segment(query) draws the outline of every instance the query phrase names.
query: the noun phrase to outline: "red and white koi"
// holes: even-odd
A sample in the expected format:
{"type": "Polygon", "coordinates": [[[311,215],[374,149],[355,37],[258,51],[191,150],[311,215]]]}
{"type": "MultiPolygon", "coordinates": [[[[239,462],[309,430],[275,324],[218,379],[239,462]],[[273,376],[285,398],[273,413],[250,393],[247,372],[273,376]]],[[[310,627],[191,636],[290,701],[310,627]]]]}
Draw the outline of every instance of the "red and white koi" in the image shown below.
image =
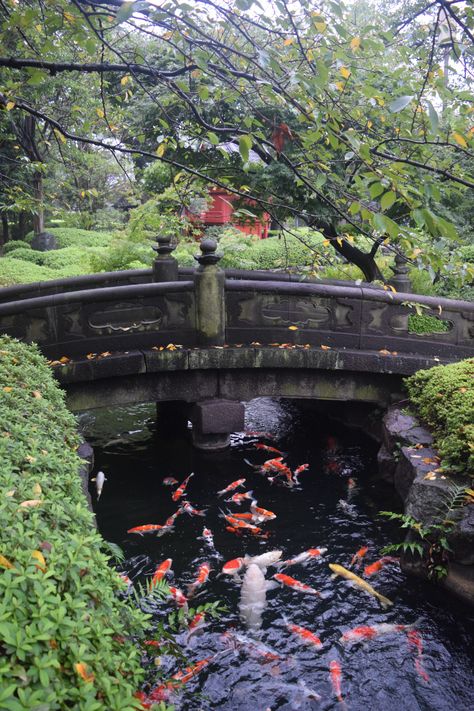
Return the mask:
{"type": "Polygon", "coordinates": [[[163,535],[171,530],[171,526],[155,524],[144,524],[146,525],[137,526],[127,530],[127,533],[135,533],[140,535],[144,535],[146,533],[155,533],[159,536],[163,535]]]}
{"type": "Polygon", "coordinates": [[[274,447],[259,443],[254,443],[254,447],[259,450],[264,451],[270,453],[274,453],[278,455],[284,456],[284,453],[274,447]]]}
{"type": "Polygon", "coordinates": [[[294,476],[295,477],[296,477],[303,472],[309,469],[309,463],[305,463],[300,465],[294,470],[293,474],[294,476]]]}
{"type": "Polygon", "coordinates": [[[254,534],[261,533],[262,529],[247,522],[229,515],[223,514],[223,516],[228,523],[229,523],[232,528],[237,529],[244,530],[254,534]]]}
{"type": "Polygon", "coordinates": [[[245,500],[253,500],[253,491],[246,491],[248,492],[238,493],[234,494],[233,496],[228,499],[224,500],[227,502],[231,502],[236,504],[240,506],[241,503],[245,500]]]}
{"type": "Polygon", "coordinates": [[[188,631],[187,640],[194,634],[201,630],[206,624],[205,619],[205,613],[201,612],[202,613],[196,613],[193,618],[190,622],[188,627],[188,631]]]}
{"type": "Polygon", "coordinates": [[[273,512],[264,508],[258,506],[256,500],[253,500],[250,506],[250,510],[254,518],[253,520],[257,523],[272,520],[276,518],[276,514],[273,512]]]}
{"type": "Polygon", "coordinates": [[[414,662],[415,669],[420,677],[426,682],[429,683],[429,677],[426,671],[423,666],[422,660],[423,654],[423,640],[421,634],[416,629],[412,629],[408,631],[407,636],[408,643],[410,647],[415,649],[417,653],[414,662]]]}
{"type": "Polygon", "coordinates": [[[200,538],[210,547],[214,549],[215,548],[213,535],[211,530],[205,527],[204,526],[202,535],[200,538]]]}
{"type": "Polygon", "coordinates": [[[371,564],[364,567],[364,576],[369,577],[376,573],[380,572],[386,564],[394,562],[398,562],[398,558],[393,557],[389,556],[385,556],[371,564]]]}
{"type": "Polygon", "coordinates": [[[133,585],[133,583],[129,576],[122,572],[118,572],[118,575],[123,582],[129,587],[133,585]]]}
{"type": "Polygon", "coordinates": [[[362,625],[347,631],[339,638],[339,642],[346,645],[350,645],[356,643],[377,638],[383,635],[403,632],[404,633],[408,633],[414,629],[414,625],[393,624],[387,623],[381,623],[368,626],[369,625],[362,625]]]}
{"type": "Polygon", "coordinates": [[[225,488],[224,489],[217,492],[218,495],[221,496],[242,486],[243,486],[247,479],[243,478],[235,481],[230,484],[225,488]]]}
{"type": "Polygon", "coordinates": [[[190,479],[195,474],[191,473],[172,494],[172,500],[176,502],[177,501],[183,496],[190,479]]]}
{"type": "Polygon", "coordinates": [[[317,596],[321,594],[313,588],[285,574],[278,573],[272,576],[276,580],[280,583],[300,592],[317,596]]]}
{"type": "Polygon", "coordinates": [[[181,511],[183,511],[189,515],[192,516],[200,516],[202,517],[206,515],[207,509],[205,509],[199,510],[195,508],[187,501],[186,501],[182,504],[181,508],[181,511]]]}
{"type": "Polygon", "coordinates": [[[178,484],[178,480],[173,477],[167,477],[163,479],[163,485],[168,486],[173,486],[177,484],[178,484]]]}
{"type": "Polygon", "coordinates": [[[208,579],[211,568],[209,563],[205,562],[200,565],[198,570],[198,574],[195,581],[190,585],[188,587],[188,598],[195,594],[196,590],[204,585],[208,579]]]}
{"type": "Polygon", "coordinates": [[[332,687],[338,701],[343,703],[343,700],[341,690],[341,682],[342,672],[340,663],[336,660],[332,660],[330,663],[329,668],[332,687]]]}
{"type": "Polygon", "coordinates": [[[322,643],[318,636],[309,630],[305,628],[295,624],[287,622],[287,628],[291,633],[297,635],[305,643],[314,647],[318,649],[322,649],[322,643]]]}
{"type": "Polygon", "coordinates": [[[176,512],[169,516],[167,520],[165,522],[165,526],[168,527],[172,527],[174,524],[176,519],[182,512],[182,508],[179,508],[176,512]]]}
{"type": "Polygon", "coordinates": [[[169,586],[170,593],[173,599],[178,606],[179,607],[183,607],[187,608],[187,599],[183,592],[180,589],[173,586],[169,586]]]}
{"type": "Polygon", "coordinates": [[[164,578],[166,574],[172,572],[171,567],[173,559],[169,558],[164,561],[156,568],[152,578],[150,586],[153,587],[156,583],[160,581],[164,578]]]}
{"type": "Polygon", "coordinates": [[[178,681],[184,684],[198,674],[215,656],[211,656],[199,661],[194,664],[189,666],[184,670],[178,672],[172,676],[172,680],[178,681]]]}
{"type": "Polygon", "coordinates": [[[358,568],[362,562],[362,560],[368,551],[369,549],[367,546],[360,548],[353,556],[350,563],[349,567],[355,566],[356,564],[358,568]]]}
{"type": "Polygon", "coordinates": [[[283,561],[277,565],[282,567],[286,567],[292,565],[304,563],[309,560],[320,558],[327,552],[327,548],[311,548],[299,554],[294,558],[283,561]]]}

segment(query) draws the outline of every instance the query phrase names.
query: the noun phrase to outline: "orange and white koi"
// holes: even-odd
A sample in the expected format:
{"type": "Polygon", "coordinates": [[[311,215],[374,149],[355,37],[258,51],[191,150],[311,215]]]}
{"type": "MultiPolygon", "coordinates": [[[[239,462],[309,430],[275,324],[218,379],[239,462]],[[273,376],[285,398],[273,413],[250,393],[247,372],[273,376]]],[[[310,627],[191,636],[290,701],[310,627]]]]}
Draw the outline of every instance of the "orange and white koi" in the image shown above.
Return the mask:
{"type": "Polygon", "coordinates": [[[301,473],[309,469],[309,463],[305,463],[300,465],[295,469],[293,473],[295,477],[299,475],[301,473]]]}
{"type": "Polygon", "coordinates": [[[246,512],[242,513],[232,513],[232,517],[234,518],[243,520],[248,521],[253,521],[254,517],[254,515],[250,512],[246,512]]]}
{"type": "Polygon", "coordinates": [[[423,652],[423,640],[420,632],[414,629],[410,629],[407,634],[407,638],[409,646],[415,648],[417,655],[414,661],[414,665],[416,670],[418,674],[425,682],[429,683],[429,677],[426,671],[423,666],[422,660],[423,652]]]}
{"type": "Polygon", "coordinates": [[[201,612],[202,613],[196,613],[193,618],[190,622],[188,628],[188,634],[187,639],[189,640],[190,637],[197,632],[202,629],[205,624],[205,613],[201,612]]]}
{"type": "Polygon", "coordinates": [[[368,626],[369,625],[362,625],[354,628],[343,633],[339,640],[342,644],[350,645],[354,643],[361,642],[374,639],[382,635],[402,632],[406,633],[414,629],[414,625],[406,625],[385,623],[381,623],[368,626]]]}
{"type": "Polygon", "coordinates": [[[260,522],[272,520],[276,518],[276,514],[273,512],[264,508],[258,506],[256,500],[253,500],[250,505],[250,509],[254,517],[255,522],[260,522]]]}
{"type": "Polygon", "coordinates": [[[200,565],[198,570],[198,574],[195,581],[190,585],[188,587],[188,598],[195,594],[196,590],[202,586],[208,579],[211,568],[209,563],[205,562],[200,565]]]}
{"type": "Polygon", "coordinates": [[[221,496],[242,486],[246,482],[246,478],[242,478],[233,482],[230,484],[225,488],[224,489],[217,492],[218,495],[221,496]]]}
{"type": "Polygon", "coordinates": [[[184,684],[191,679],[201,671],[201,670],[215,657],[211,656],[199,661],[192,665],[187,667],[184,671],[179,671],[172,676],[172,680],[178,681],[184,684]]]}
{"type": "Polygon", "coordinates": [[[118,574],[121,580],[129,586],[132,586],[133,584],[132,580],[126,574],[122,572],[119,572],[118,574]]]}
{"type": "Polygon", "coordinates": [[[167,532],[171,530],[170,526],[154,524],[147,524],[132,528],[127,530],[127,533],[136,533],[140,535],[147,533],[156,533],[160,536],[167,532]]]}
{"type": "Polygon", "coordinates": [[[207,509],[198,510],[193,507],[188,501],[186,501],[181,505],[181,510],[191,516],[200,516],[202,517],[206,515],[207,509]]]}
{"type": "Polygon", "coordinates": [[[336,660],[332,660],[329,665],[330,675],[332,687],[338,701],[343,703],[343,700],[341,690],[341,680],[342,672],[340,663],[336,660]]]}
{"type": "Polygon", "coordinates": [[[271,473],[280,471],[286,468],[286,465],[282,464],[283,460],[283,456],[267,460],[261,465],[256,468],[260,469],[264,473],[271,473]]]}
{"type": "Polygon", "coordinates": [[[172,496],[172,500],[175,501],[179,500],[184,494],[185,491],[187,486],[190,479],[195,474],[191,473],[182,483],[173,493],[172,496]]]}
{"type": "Polygon", "coordinates": [[[256,449],[271,453],[274,453],[278,455],[284,456],[284,453],[274,447],[259,443],[254,443],[254,446],[256,449]]]}
{"type": "Polygon", "coordinates": [[[261,533],[262,529],[247,522],[229,515],[224,515],[224,517],[231,527],[235,529],[239,529],[247,531],[256,534],[261,533]]]}
{"type": "Polygon", "coordinates": [[[380,572],[384,566],[388,563],[393,562],[398,562],[398,559],[390,556],[385,556],[371,564],[364,567],[364,576],[369,577],[374,574],[380,572]]]}
{"type": "Polygon", "coordinates": [[[182,512],[182,508],[179,508],[176,512],[169,516],[167,520],[165,522],[165,527],[172,527],[174,524],[176,519],[182,512]]]}
{"type": "Polygon", "coordinates": [[[287,623],[287,627],[290,632],[296,635],[302,639],[305,643],[315,647],[318,649],[322,649],[322,643],[318,636],[309,630],[305,628],[295,624],[291,623],[287,623]]]}
{"type": "Polygon", "coordinates": [[[276,580],[280,583],[289,587],[297,591],[308,594],[317,595],[321,594],[313,588],[285,574],[278,573],[272,576],[276,580]]]}
{"type": "Polygon", "coordinates": [[[227,502],[231,502],[236,504],[239,505],[245,500],[252,500],[253,498],[253,491],[246,491],[248,492],[238,493],[234,494],[231,498],[224,500],[227,502]]]}
{"type": "Polygon", "coordinates": [[[303,563],[309,560],[319,558],[325,553],[327,552],[327,548],[311,548],[299,554],[294,558],[283,561],[277,565],[286,567],[292,565],[303,563]]]}
{"type": "Polygon", "coordinates": [[[356,563],[358,568],[359,567],[361,563],[363,558],[366,554],[368,552],[369,548],[365,546],[365,547],[360,548],[353,556],[350,563],[349,567],[353,567],[356,563]]]}
{"type": "Polygon", "coordinates": [[[187,607],[187,599],[183,592],[178,588],[169,585],[170,592],[173,599],[179,607],[187,607]]]}
{"type": "Polygon", "coordinates": [[[173,477],[167,477],[163,479],[163,485],[168,486],[173,486],[177,484],[178,484],[178,480],[173,477]]]}
{"type": "Polygon", "coordinates": [[[172,572],[171,567],[172,563],[172,559],[168,558],[159,565],[156,569],[153,575],[151,582],[151,587],[157,584],[156,583],[160,581],[164,578],[167,573],[172,572]]]}

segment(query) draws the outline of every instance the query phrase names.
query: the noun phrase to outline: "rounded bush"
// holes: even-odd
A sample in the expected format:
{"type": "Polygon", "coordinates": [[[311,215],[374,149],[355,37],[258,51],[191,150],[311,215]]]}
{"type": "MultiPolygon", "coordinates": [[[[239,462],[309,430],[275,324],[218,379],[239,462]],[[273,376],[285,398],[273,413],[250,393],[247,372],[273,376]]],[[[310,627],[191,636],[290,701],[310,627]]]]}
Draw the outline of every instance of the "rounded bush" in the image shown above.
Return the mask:
{"type": "Polygon", "coordinates": [[[8,255],[10,258],[19,259],[32,263],[37,264],[43,264],[45,253],[23,247],[18,247],[18,248],[9,252],[8,255]]]}
{"type": "Polygon", "coordinates": [[[4,254],[8,254],[8,253],[17,249],[22,248],[32,250],[31,246],[28,242],[21,240],[12,240],[3,245],[3,250],[4,254]]]}

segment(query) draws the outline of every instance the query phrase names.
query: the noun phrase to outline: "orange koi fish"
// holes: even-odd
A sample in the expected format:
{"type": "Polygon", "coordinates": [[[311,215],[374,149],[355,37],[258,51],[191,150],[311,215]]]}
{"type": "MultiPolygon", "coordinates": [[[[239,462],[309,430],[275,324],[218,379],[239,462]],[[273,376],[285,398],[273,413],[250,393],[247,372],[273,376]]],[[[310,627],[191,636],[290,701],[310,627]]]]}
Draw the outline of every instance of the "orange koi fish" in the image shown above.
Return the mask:
{"type": "Polygon", "coordinates": [[[238,505],[239,505],[245,500],[252,500],[253,498],[253,491],[246,491],[248,492],[238,493],[234,494],[231,498],[224,500],[227,502],[232,502],[238,505]]]}
{"type": "Polygon", "coordinates": [[[366,554],[368,551],[368,547],[362,547],[354,554],[351,560],[349,567],[351,567],[357,563],[357,567],[359,567],[361,563],[363,558],[366,554]]]}
{"type": "Polygon", "coordinates": [[[364,567],[364,576],[369,577],[375,573],[378,573],[387,563],[394,562],[398,562],[398,559],[390,556],[385,556],[371,564],[364,567]]]}
{"type": "Polygon", "coordinates": [[[158,535],[162,535],[172,529],[170,527],[165,525],[151,524],[147,524],[132,528],[127,530],[127,533],[136,533],[140,535],[147,533],[158,533],[158,535]]]}
{"type": "Polygon", "coordinates": [[[181,511],[183,511],[191,516],[205,516],[207,511],[207,509],[199,510],[195,509],[188,501],[185,501],[181,507],[181,511]]]}
{"type": "Polygon", "coordinates": [[[341,691],[341,667],[340,663],[336,660],[332,660],[329,666],[331,682],[336,697],[339,702],[343,703],[341,691]]]}
{"type": "Polygon", "coordinates": [[[226,488],[217,492],[218,495],[221,496],[240,487],[241,486],[246,482],[246,478],[242,478],[242,479],[237,480],[228,485],[226,488]]]}
{"type": "Polygon", "coordinates": [[[163,479],[163,485],[168,486],[173,486],[176,484],[178,484],[178,480],[173,477],[167,477],[163,479]]]}
{"type": "Polygon", "coordinates": [[[300,637],[305,643],[313,646],[317,648],[317,649],[321,649],[322,643],[318,636],[307,629],[298,625],[291,623],[287,623],[287,627],[290,632],[300,637]]]}
{"type": "Polygon", "coordinates": [[[287,575],[278,573],[273,575],[273,578],[277,580],[280,583],[288,586],[297,591],[308,594],[317,595],[321,594],[313,588],[287,575]]]}
{"type": "Polygon", "coordinates": [[[354,628],[343,633],[339,640],[342,644],[350,644],[374,639],[382,635],[401,632],[409,633],[413,630],[414,626],[410,625],[383,623],[367,626],[363,625],[354,628]]]}
{"type": "Polygon", "coordinates": [[[205,613],[201,612],[202,613],[196,613],[193,618],[190,622],[188,628],[188,633],[187,638],[188,642],[191,636],[197,632],[202,629],[205,624],[205,613]]]}
{"type": "Polygon", "coordinates": [[[213,656],[210,656],[188,667],[183,671],[179,671],[171,677],[172,679],[180,682],[184,684],[191,679],[203,669],[213,658],[213,656]]]}
{"type": "Polygon", "coordinates": [[[259,443],[254,443],[254,446],[256,449],[271,453],[275,453],[275,454],[284,456],[284,453],[274,447],[259,443]]]}
{"type": "Polygon", "coordinates": [[[230,515],[224,515],[224,517],[231,527],[248,531],[255,534],[261,533],[262,529],[258,527],[230,515]]]}
{"type": "Polygon", "coordinates": [[[142,643],[146,646],[157,648],[160,648],[163,644],[163,642],[162,641],[154,640],[146,640],[142,643]]]}
{"type": "Polygon", "coordinates": [[[172,559],[168,558],[157,567],[153,575],[151,582],[151,587],[157,584],[156,583],[160,581],[164,578],[167,573],[171,572],[172,559]]]}
{"type": "Polygon", "coordinates": [[[177,501],[182,497],[184,493],[190,479],[195,474],[191,473],[182,483],[173,493],[172,496],[172,500],[176,502],[177,501]]]}
{"type": "Polygon", "coordinates": [[[288,566],[303,563],[310,559],[320,558],[323,554],[327,552],[327,548],[312,548],[299,554],[294,558],[283,561],[277,564],[280,566],[288,566]]]}
{"type": "Polygon", "coordinates": [[[233,513],[231,517],[235,518],[248,521],[253,521],[254,517],[252,513],[246,512],[244,513],[233,513]]]}
{"type": "Polygon", "coordinates": [[[245,563],[244,558],[240,557],[226,562],[222,568],[221,574],[234,575],[240,572],[240,570],[244,567],[245,563]]]}
{"type": "Polygon", "coordinates": [[[225,527],[227,531],[232,533],[238,536],[240,536],[242,535],[242,531],[232,526],[227,526],[225,527]]]}
{"type": "Polygon", "coordinates": [[[283,456],[267,460],[259,467],[258,467],[262,472],[267,473],[271,473],[280,471],[286,468],[284,464],[282,464],[283,456]]]}
{"type": "Polygon", "coordinates": [[[182,513],[182,509],[180,507],[176,512],[169,517],[168,518],[165,522],[165,527],[172,527],[174,524],[177,517],[182,513]]]}
{"type": "Polygon", "coordinates": [[[295,479],[295,481],[298,476],[298,475],[305,471],[309,469],[309,463],[305,463],[300,465],[294,470],[293,475],[295,479]]]}
{"type": "Polygon", "coordinates": [[[205,562],[199,566],[197,578],[192,584],[188,586],[188,598],[195,594],[196,590],[204,584],[208,579],[211,568],[209,563],[205,562]]]}
{"type": "Polygon", "coordinates": [[[264,508],[258,506],[256,501],[254,499],[250,505],[250,509],[257,523],[258,522],[269,520],[272,520],[276,518],[276,514],[273,512],[264,508]]]}
{"type": "Polygon", "coordinates": [[[415,648],[417,655],[415,659],[414,664],[416,670],[418,674],[425,682],[429,683],[429,677],[426,671],[423,666],[422,662],[423,648],[423,640],[420,632],[414,629],[410,629],[407,634],[407,638],[409,646],[415,648]]]}
{"type": "Polygon", "coordinates": [[[183,592],[177,588],[169,585],[169,589],[172,597],[176,603],[180,607],[187,607],[187,599],[183,592]]]}

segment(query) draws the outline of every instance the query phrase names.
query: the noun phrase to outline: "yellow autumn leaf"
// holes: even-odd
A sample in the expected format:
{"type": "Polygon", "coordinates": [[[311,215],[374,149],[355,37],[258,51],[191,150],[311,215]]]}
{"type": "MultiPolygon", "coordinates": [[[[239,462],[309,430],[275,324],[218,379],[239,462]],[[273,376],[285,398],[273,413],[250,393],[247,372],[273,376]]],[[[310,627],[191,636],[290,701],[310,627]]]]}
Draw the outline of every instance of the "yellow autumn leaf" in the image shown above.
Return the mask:
{"type": "Polygon", "coordinates": [[[355,37],[351,40],[350,45],[351,49],[354,51],[355,51],[360,47],[361,41],[360,37],[355,37]]]}
{"type": "Polygon", "coordinates": [[[19,506],[23,508],[30,508],[38,506],[42,504],[42,500],[37,499],[34,499],[30,500],[26,500],[20,503],[19,506]]]}
{"type": "Polygon", "coordinates": [[[12,101],[8,101],[5,107],[7,111],[11,111],[14,107],[15,109],[15,103],[12,101]]]}
{"type": "Polygon", "coordinates": [[[1,554],[0,555],[0,566],[6,569],[13,569],[14,567],[12,563],[6,558],[1,554]]]}
{"type": "Polygon", "coordinates": [[[468,148],[467,143],[465,139],[461,134],[457,132],[453,132],[452,135],[453,139],[455,140],[457,144],[464,148],[468,148]]]}
{"type": "Polygon", "coordinates": [[[6,392],[10,392],[14,389],[10,386],[5,386],[4,388],[3,386],[3,391],[6,392]]]}
{"type": "Polygon", "coordinates": [[[373,123],[373,122],[369,120],[367,123],[367,128],[370,129],[372,127],[373,123]]]}
{"type": "Polygon", "coordinates": [[[294,38],[292,37],[285,39],[283,44],[285,45],[283,46],[289,46],[293,44],[294,40],[294,38]]]}
{"type": "Polygon", "coordinates": [[[35,566],[43,572],[46,572],[46,561],[43,555],[39,550],[34,550],[31,557],[38,561],[39,565],[35,566]]]}
{"type": "Polygon", "coordinates": [[[318,31],[322,33],[324,33],[327,27],[326,23],[324,22],[315,22],[315,26],[318,31]]]}
{"type": "Polygon", "coordinates": [[[120,82],[122,86],[125,86],[130,80],[130,76],[128,75],[126,75],[121,78],[121,82],[120,82]]]}
{"type": "Polygon", "coordinates": [[[306,55],[308,61],[312,61],[314,57],[314,54],[312,49],[308,49],[306,55]]]}
{"type": "Polygon", "coordinates": [[[323,241],[323,246],[329,246],[330,244],[330,240],[326,239],[324,240],[323,241]]]}
{"type": "Polygon", "coordinates": [[[95,678],[93,673],[88,671],[88,666],[84,663],[81,662],[74,664],[75,672],[86,682],[92,682],[95,678]]]}
{"type": "Polygon", "coordinates": [[[340,81],[338,81],[334,83],[336,87],[339,91],[343,91],[344,89],[344,83],[340,81]]]}
{"type": "Polygon", "coordinates": [[[33,397],[37,399],[41,399],[42,397],[42,395],[40,391],[36,390],[35,389],[32,393],[33,397]]]}
{"type": "Polygon", "coordinates": [[[156,150],[156,153],[158,157],[162,157],[164,154],[166,150],[166,143],[164,142],[160,144],[156,150]]]}
{"type": "Polygon", "coordinates": [[[54,128],[54,133],[60,142],[65,143],[66,143],[66,138],[60,130],[56,128],[54,128]]]}
{"type": "Polygon", "coordinates": [[[105,114],[102,108],[96,108],[96,112],[99,118],[104,118],[105,114]]]}
{"type": "Polygon", "coordinates": [[[292,325],[288,327],[288,330],[292,330],[294,331],[298,330],[298,327],[294,325],[292,325]]]}
{"type": "Polygon", "coordinates": [[[347,67],[343,66],[339,69],[340,73],[343,77],[343,78],[347,79],[350,77],[351,73],[351,72],[347,67]]]}

